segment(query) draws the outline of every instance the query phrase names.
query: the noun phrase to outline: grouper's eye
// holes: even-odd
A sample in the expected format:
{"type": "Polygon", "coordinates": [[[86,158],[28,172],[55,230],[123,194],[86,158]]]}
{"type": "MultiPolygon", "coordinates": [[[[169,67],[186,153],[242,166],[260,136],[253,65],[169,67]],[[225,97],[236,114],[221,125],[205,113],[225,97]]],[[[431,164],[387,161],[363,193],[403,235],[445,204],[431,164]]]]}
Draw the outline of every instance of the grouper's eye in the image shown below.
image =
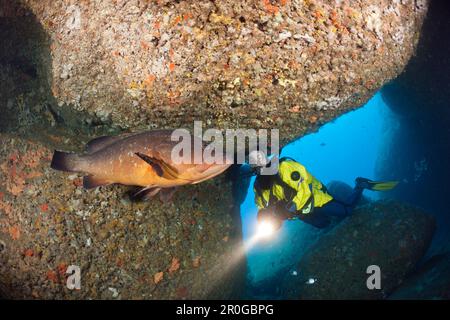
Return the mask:
{"type": "Polygon", "coordinates": [[[298,181],[300,179],[300,175],[299,172],[295,171],[291,173],[291,179],[294,181],[298,181]]]}

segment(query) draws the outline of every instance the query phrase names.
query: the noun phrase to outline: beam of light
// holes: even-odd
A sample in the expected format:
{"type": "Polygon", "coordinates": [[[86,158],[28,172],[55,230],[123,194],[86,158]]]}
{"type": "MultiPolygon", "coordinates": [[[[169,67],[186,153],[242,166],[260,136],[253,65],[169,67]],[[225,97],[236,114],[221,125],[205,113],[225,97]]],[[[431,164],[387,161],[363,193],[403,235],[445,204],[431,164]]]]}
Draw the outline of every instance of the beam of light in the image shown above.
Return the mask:
{"type": "Polygon", "coordinates": [[[257,232],[255,236],[258,238],[268,238],[272,236],[274,234],[275,230],[274,224],[268,221],[263,221],[259,223],[258,226],[257,232]]]}
{"type": "Polygon", "coordinates": [[[240,242],[236,246],[231,255],[225,255],[219,258],[221,262],[217,264],[210,274],[209,280],[212,288],[217,286],[224,278],[225,280],[229,272],[232,272],[239,264],[244,262],[247,252],[253,248],[258,242],[270,239],[275,233],[276,229],[273,223],[269,221],[262,221],[258,223],[256,233],[249,239],[245,241],[240,242]]]}
{"type": "Polygon", "coordinates": [[[263,240],[267,240],[273,236],[275,232],[275,228],[274,224],[269,221],[262,221],[258,223],[256,232],[250,239],[245,242],[244,248],[245,252],[246,252],[253,248],[258,242],[263,240]]]}

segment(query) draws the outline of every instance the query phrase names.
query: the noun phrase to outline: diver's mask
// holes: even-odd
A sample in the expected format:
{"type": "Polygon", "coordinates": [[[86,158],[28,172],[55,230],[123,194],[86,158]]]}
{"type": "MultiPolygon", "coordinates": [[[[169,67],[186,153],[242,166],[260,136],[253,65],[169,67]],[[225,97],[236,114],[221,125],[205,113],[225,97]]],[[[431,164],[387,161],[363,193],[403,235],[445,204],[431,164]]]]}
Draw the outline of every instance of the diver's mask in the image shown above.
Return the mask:
{"type": "Polygon", "coordinates": [[[253,172],[260,176],[262,168],[266,167],[270,162],[269,158],[267,156],[263,151],[258,150],[254,150],[249,153],[248,160],[249,158],[249,164],[253,172]]]}

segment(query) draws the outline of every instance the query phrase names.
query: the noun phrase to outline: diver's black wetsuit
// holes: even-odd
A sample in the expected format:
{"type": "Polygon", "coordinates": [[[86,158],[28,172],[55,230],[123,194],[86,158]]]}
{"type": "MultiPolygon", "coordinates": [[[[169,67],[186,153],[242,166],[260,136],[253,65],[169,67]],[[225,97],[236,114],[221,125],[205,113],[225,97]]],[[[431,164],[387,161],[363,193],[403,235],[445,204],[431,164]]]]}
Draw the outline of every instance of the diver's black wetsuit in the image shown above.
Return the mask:
{"type": "Polygon", "coordinates": [[[323,228],[327,227],[330,223],[329,217],[332,216],[343,218],[349,216],[352,212],[354,208],[361,198],[364,188],[357,186],[356,185],[351,194],[343,201],[335,199],[335,198],[321,207],[317,207],[309,214],[295,214],[299,219],[314,226],[318,228],[323,228]]]}

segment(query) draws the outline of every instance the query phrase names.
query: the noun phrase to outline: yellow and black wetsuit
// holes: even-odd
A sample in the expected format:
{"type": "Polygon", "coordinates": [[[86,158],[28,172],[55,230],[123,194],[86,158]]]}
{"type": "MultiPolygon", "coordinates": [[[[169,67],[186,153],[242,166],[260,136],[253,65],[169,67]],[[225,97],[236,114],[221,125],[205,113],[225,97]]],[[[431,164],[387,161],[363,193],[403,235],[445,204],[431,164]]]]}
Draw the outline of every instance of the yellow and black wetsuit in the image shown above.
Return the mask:
{"type": "Polygon", "coordinates": [[[285,157],[280,159],[279,168],[277,175],[258,175],[254,183],[255,201],[259,210],[270,207],[274,209],[278,215],[284,219],[300,219],[319,228],[325,227],[330,223],[329,216],[344,217],[350,215],[352,210],[361,197],[364,189],[379,191],[386,191],[392,189],[397,185],[398,181],[373,181],[362,177],[357,178],[355,187],[345,200],[336,199],[328,193],[325,186],[307,171],[305,167],[293,159],[285,157]]]}
{"type": "Polygon", "coordinates": [[[334,198],[328,194],[324,185],[308,172],[304,166],[290,158],[282,158],[280,161],[278,174],[271,176],[265,176],[261,175],[257,177],[254,185],[255,197],[255,201],[259,209],[265,208],[281,201],[287,205],[286,209],[291,212],[301,215],[308,215],[316,208],[322,207],[334,198]]]}
{"type": "Polygon", "coordinates": [[[265,208],[271,207],[284,219],[299,219],[320,228],[326,227],[329,223],[328,215],[345,216],[349,214],[351,210],[349,210],[360,197],[363,189],[356,191],[350,204],[346,204],[334,199],[327,191],[324,185],[308,172],[305,167],[296,161],[290,158],[280,158],[278,174],[269,176],[267,175],[259,175],[256,179],[254,186],[255,200],[257,206],[259,210],[265,208]]]}

